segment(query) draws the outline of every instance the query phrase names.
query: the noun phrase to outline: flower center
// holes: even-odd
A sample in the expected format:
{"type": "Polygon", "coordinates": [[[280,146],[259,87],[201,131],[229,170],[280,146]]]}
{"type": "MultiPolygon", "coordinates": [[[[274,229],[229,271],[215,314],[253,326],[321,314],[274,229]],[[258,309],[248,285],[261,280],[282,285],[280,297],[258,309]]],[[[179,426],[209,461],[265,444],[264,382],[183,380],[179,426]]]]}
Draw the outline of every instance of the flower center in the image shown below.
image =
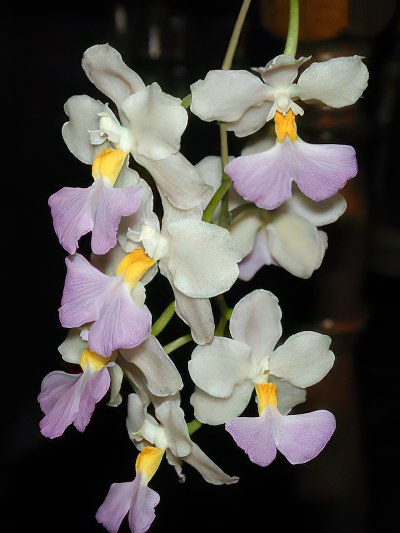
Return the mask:
{"type": "Polygon", "coordinates": [[[255,388],[258,400],[258,410],[260,416],[267,407],[277,407],[276,384],[270,383],[266,383],[262,384],[256,384],[255,388]]]}
{"type": "Polygon", "coordinates": [[[86,369],[87,365],[94,371],[99,371],[103,369],[106,364],[110,361],[111,357],[104,357],[96,353],[89,350],[90,349],[85,349],[82,353],[80,361],[80,365],[83,371],[87,370],[86,369]]]}
{"type": "Polygon", "coordinates": [[[279,142],[283,142],[287,135],[292,141],[296,141],[297,137],[297,128],[295,120],[295,115],[291,109],[284,115],[278,111],[276,112],[274,117],[275,125],[275,130],[277,138],[279,142]]]}
{"type": "Polygon", "coordinates": [[[282,92],[277,95],[276,94],[275,103],[278,111],[283,114],[285,115],[288,111],[290,108],[290,101],[291,101],[287,92],[287,91],[282,93],[282,92]]]}
{"type": "Polygon", "coordinates": [[[121,150],[107,148],[101,151],[99,155],[94,159],[92,167],[92,175],[94,179],[105,178],[114,186],[124,163],[127,153],[121,150]]]}
{"type": "Polygon", "coordinates": [[[118,148],[126,152],[130,152],[131,147],[132,143],[131,135],[128,129],[120,125],[117,121],[112,119],[109,115],[105,114],[99,114],[100,118],[100,137],[108,139],[112,143],[118,148]]]}
{"type": "Polygon", "coordinates": [[[166,256],[168,252],[168,247],[169,243],[167,238],[154,228],[148,225],[143,225],[142,228],[139,241],[141,241],[145,249],[146,253],[156,261],[166,256]]]}
{"type": "Polygon", "coordinates": [[[143,276],[156,262],[155,260],[150,258],[144,251],[143,249],[136,249],[127,255],[118,265],[116,270],[116,274],[122,276],[124,280],[129,286],[131,291],[135,287],[137,283],[143,276]]]}

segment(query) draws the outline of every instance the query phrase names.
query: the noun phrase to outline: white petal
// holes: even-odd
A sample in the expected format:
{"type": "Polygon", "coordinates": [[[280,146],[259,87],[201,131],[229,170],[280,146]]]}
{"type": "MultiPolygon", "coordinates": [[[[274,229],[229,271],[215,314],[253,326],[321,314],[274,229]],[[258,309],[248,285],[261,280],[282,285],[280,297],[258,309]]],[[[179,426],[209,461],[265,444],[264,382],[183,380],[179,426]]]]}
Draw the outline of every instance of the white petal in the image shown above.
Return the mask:
{"type": "Polygon", "coordinates": [[[122,103],[132,94],[144,88],[144,83],[140,77],[124,63],[119,52],[107,44],[95,45],[87,49],[83,55],[82,66],[89,80],[103,93],[115,103],[117,107],[121,107],[122,103]]]}
{"type": "Polygon", "coordinates": [[[222,168],[221,157],[217,156],[206,156],[194,166],[205,183],[211,186],[213,193],[217,190],[221,183],[222,175],[222,168]]]}
{"type": "Polygon", "coordinates": [[[123,176],[123,181],[120,176],[116,182],[116,186],[121,187],[130,186],[129,184],[138,185],[142,192],[142,197],[140,206],[137,212],[129,216],[122,218],[119,227],[117,239],[122,248],[127,252],[133,251],[129,248],[133,241],[138,243],[141,230],[144,224],[154,227],[159,227],[158,217],[153,211],[153,193],[146,181],[138,177],[137,182],[133,184],[136,172],[128,168],[123,176]]]}
{"type": "Polygon", "coordinates": [[[171,451],[167,449],[166,452],[166,458],[169,464],[174,467],[175,470],[178,476],[179,480],[180,483],[184,483],[186,479],[186,475],[182,473],[182,460],[174,455],[173,455],[171,451]]]}
{"type": "Polygon", "coordinates": [[[298,188],[296,184],[293,184],[292,193],[292,197],[285,202],[282,206],[282,208],[291,213],[296,214],[307,220],[314,225],[318,227],[335,222],[346,210],[347,204],[343,196],[339,193],[327,199],[316,202],[304,195],[298,188]]]}
{"type": "Polygon", "coordinates": [[[302,57],[297,60],[291,56],[282,54],[269,61],[265,67],[253,68],[252,69],[260,74],[264,82],[270,86],[276,88],[274,87],[284,88],[290,85],[296,78],[298,74],[298,70],[300,66],[311,58],[311,56],[307,57],[302,57]]]}
{"type": "Polygon", "coordinates": [[[216,485],[226,484],[230,485],[239,481],[239,478],[235,476],[232,477],[223,472],[195,443],[193,443],[192,452],[183,460],[196,469],[208,483],[216,485]]]}
{"type": "Polygon", "coordinates": [[[135,156],[136,161],[146,168],[150,173],[154,179],[159,190],[173,205],[179,209],[186,210],[203,204],[203,197],[210,194],[211,187],[204,182],[192,164],[180,153],[176,153],[167,158],[158,161],[143,157],[135,156]]]}
{"type": "Polygon", "coordinates": [[[58,350],[64,361],[75,364],[80,364],[81,357],[84,350],[88,348],[88,342],[83,340],[80,335],[81,331],[79,328],[70,329],[64,342],[59,346],[58,350]]]}
{"type": "Polygon", "coordinates": [[[244,255],[237,247],[228,230],[202,221],[194,220],[185,220],[168,225],[167,231],[170,237],[169,255],[164,259],[171,274],[173,282],[177,289],[188,296],[196,298],[207,298],[215,296],[229,290],[239,276],[239,269],[237,265],[244,255]]]}
{"type": "Polygon", "coordinates": [[[161,191],[159,191],[161,200],[162,201],[163,211],[162,226],[165,230],[171,223],[186,219],[197,220],[201,220],[203,215],[204,208],[212,194],[211,188],[209,188],[209,194],[203,195],[199,205],[188,209],[180,209],[174,206],[164,195],[161,191]]]}
{"type": "Polygon", "coordinates": [[[132,153],[134,157],[139,156],[157,160],[164,159],[179,151],[181,137],[187,125],[188,117],[186,110],[181,105],[181,100],[163,92],[158,84],[155,82],[129,97],[122,105],[122,110],[129,121],[129,127],[133,140],[132,153]]]}
{"type": "Polygon", "coordinates": [[[188,364],[189,373],[194,383],[208,394],[220,398],[225,398],[230,396],[236,384],[238,384],[250,378],[252,373],[252,367],[250,363],[250,348],[246,345],[235,340],[222,337],[215,337],[210,344],[196,347],[188,364]]]}
{"type": "Polygon", "coordinates": [[[304,388],[297,387],[288,382],[284,380],[279,379],[274,376],[270,374],[269,377],[269,381],[276,384],[277,389],[276,393],[277,397],[277,406],[279,411],[282,415],[286,415],[290,412],[292,408],[301,403],[305,402],[306,398],[306,392],[304,388]]]}
{"type": "Polygon", "coordinates": [[[260,130],[265,124],[270,111],[273,105],[270,101],[265,101],[260,105],[251,107],[245,111],[239,119],[233,122],[227,122],[226,127],[227,131],[233,131],[238,138],[239,138],[248,136],[260,130]]]}
{"type": "MultiPolygon", "coordinates": [[[[175,312],[190,328],[193,339],[196,344],[203,345],[209,343],[213,339],[215,327],[214,317],[210,301],[209,299],[197,298],[192,298],[180,292],[172,285],[175,297],[175,312]]],[[[164,275],[164,273],[160,266],[160,270],[164,275]]]]}
{"type": "Polygon", "coordinates": [[[316,99],[332,107],[337,108],[353,104],[358,100],[367,86],[369,75],[368,70],[360,56],[355,56],[351,57],[341,57],[335,58],[322,62],[315,62],[303,72],[299,79],[295,89],[296,95],[300,97],[304,101],[316,99]]]}
{"type": "Polygon", "coordinates": [[[110,398],[107,405],[114,407],[118,406],[122,403],[122,399],[120,391],[122,385],[123,377],[123,372],[121,368],[117,363],[112,366],[108,367],[111,379],[110,394],[110,398]]]}
{"type": "Polygon", "coordinates": [[[211,425],[218,425],[229,421],[243,413],[250,401],[254,386],[250,379],[240,384],[236,385],[231,395],[227,398],[216,398],[209,395],[197,387],[190,398],[190,402],[193,406],[196,419],[203,423],[211,425]]]}
{"type": "Polygon", "coordinates": [[[106,148],[107,144],[103,144],[100,148],[92,145],[89,141],[89,131],[99,129],[99,118],[98,113],[104,111],[104,104],[97,100],[95,100],[86,95],[78,95],[70,97],[65,104],[64,109],[70,120],[64,124],[62,128],[62,136],[68,148],[74,156],[78,158],[81,162],[88,164],[92,164],[95,157],[100,150],[106,148]]]}
{"type": "Polygon", "coordinates": [[[256,364],[260,363],[264,358],[271,354],[282,333],[281,320],[282,313],[278,303],[278,299],[270,292],[262,289],[258,289],[248,294],[239,301],[234,308],[230,321],[230,331],[233,338],[246,344],[252,348],[252,361],[256,364]]]}
{"type": "Polygon", "coordinates": [[[245,70],[211,70],[206,76],[204,80],[199,80],[190,86],[192,97],[191,111],[200,118],[205,121],[211,121],[215,120],[227,122],[232,122],[238,120],[246,110],[256,105],[260,104],[265,100],[268,90],[259,78],[245,70]]]}
{"type": "Polygon", "coordinates": [[[127,418],[126,422],[128,433],[131,439],[132,437],[140,432],[145,422],[146,414],[146,409],[141,400],[138,394],[132,393],[128,395],[127,414],[127,418]]]}
{"type": "Polygon", "coordinates": [[[310,331],[304,331],[296,334],[288,338],[284,344],[279,347],[275,351],[270,357],[269,367],[272,374],[276,376],[284,379],[296,386],[306,388],[320,381],[329,371],[332,367],[335,359],[334,355],[329,349],[331,342],[331,337],[310,331]]]}
{"type": "Polygon", "coordinates": [[[229,227],[232,237],[239,247],[247,251],[246,256],[253,249],[257,234],[262,225],[262,220],[259,214],[249,210],[242,213],[234,219],[233,223],[229,227]]]}
{"type": "Polygon", "coordinates": [[[115,183],[114,187],[122,188],[134,186],[141,186],[144,182],[149,187],[146,182],[142,179],[137,171],[127,166],[129,161],[127,157],[115,183]]]}
{"type": "Polygon", "coordinates": [[[325,239],[321,238],[320,233],[314,225],[301,217],[293,214],[284,214],[279,216],[271,223],[267,225],[266,230],[268,245],[271,254],[277,264],[284,268],[293,275],[305,279],[309,278],[316,269],[320,267],[325,252],[326,244],[325,239]]]}
{"type": "Polygon", "coordinates": [[[176,457],[185,457],[192,451],[192,444],[189,435],[188,430],[183,411],[176,402],[166,401],[155,409],[155,415],[162,425],[165,431],[165,436],[167,440],[168,447],[176,457]]]}
{"type": "Polygon", "coordinates": [[[121,353],[126,360],[136,365],[142,371],[146,378],[149,390],[156,396],[165,396],[175,394],[178,390],[182,389],[183,385],[180,375],[175,365],[169,357],[164,351],[158,340],[153,336],[149,336],[141,345],[133,349],[125,350],[121,350],[121,353]]]}

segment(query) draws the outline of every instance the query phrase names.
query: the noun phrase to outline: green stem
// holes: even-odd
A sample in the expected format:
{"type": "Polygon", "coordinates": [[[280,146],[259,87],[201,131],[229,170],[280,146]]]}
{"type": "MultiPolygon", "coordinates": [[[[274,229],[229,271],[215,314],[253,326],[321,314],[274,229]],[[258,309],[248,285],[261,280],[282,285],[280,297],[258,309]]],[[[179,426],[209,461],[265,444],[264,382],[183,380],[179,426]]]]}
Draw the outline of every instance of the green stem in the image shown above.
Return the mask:
{"type": "Polygon", "coordinates": [[[163,330],[167,325],[172,318],[174,314],[175,310],[175,299],[167,307],[161,315],[153,325],[152,327],[151,334],[154,336],[158,336],[163,330]]]}
{"type": "Polygon", "coordinates": [[[187,425],[189,433],[190,436],[202,426],[202,423],[197,420],[198,419],[193,419],[191,422],[187,423],[187,425]]]}
{"type": "MultiPolygon", "coordinates": [[[[229,209],[228,203],[229,199],[227,192],[229,189],[231,182],[230,178],[225,174],[224,169],[228,162],[228,146],[226,126],[223,122],[219,124],[220,131],[221,154],[222,176],[222,183],[226,182],[226,190],[224,194],[221,198],[221,207],[218,224],[223,227],[228,227],[230,222],[229,209]]],[[[231,68],[233,60],[246,17],[251,1],[252,0],[243,0],[241,8],[233,30],[231,38],[228,46],[222,66],[222,70],[228,70],[231,68]]]]}
{"type": "Polygon", "coordinates": [[[186,109],[191,105],[192,99],[192,94],[190,93],[183,98],[181,102],[181,106],[185,108],[186,109]]]}
{"type": "Polygon", "coordinates": [[[169,354],[176,350],[185,344],[186,344],[192,340],[192,337],[190,333],[186,335],[176,339],[170,343],[164,346],[163,348],[166,353],[169,354]]]}
{"type": "Polygon", "coordinates": [[[251,1],[252,0],[243,0],[242,6],[239,13],[227,50],[222,66],[222,70],[228,70],[231,68],[233,59],[238,43],[243,26],[251,1]]]}
{"type": "Polygon", "coordinates": [[[290,9],[288,26],[288,30],[284,54],[290,56],[295,57],[297,48],[299,29],[299,0],[290,0],[290,9]]]}
{"type": "Polygon", "coordinates": [[[217,303],[221,313],[221,316],[219,322],[215,331],[215,336],[223,336],[225,332],[225,327],[232,314],[233,310],[228,307],[226,303],[223,294],[216,296],[215,300],[217,303]]]}
{"type": "Polygon", "coordinates": [[[221,315],[227,318],[227,320],[229,319],[232,311],[227,305],[224,297],[223,294],[222,294],[215,296],[215,300],[220,310],[221,315]]]}
{"type": "Polygon", "coordinates": [[[221,184],[209,202],[203,214],[202,220],[206,222],[211,222],[213,215],[221,200],[231,185],[230,181],[225,180],[221,184]]]}
{"type": "Polygon", "coordinates": [[[230,222],[229,207],[228,203],[229,201],[229,196],[227,193],[231,184],[231,181],[229,177],[224,171],[225,166],[228,164],[228,145],[226,125],[221,122],[219,126],[220,130],[221,159],[222,183],[226,183],[228,187],[226,192],[223,196],[221,200],[221,206],[218,224],[221,226],[227,228],[230,222]]]}

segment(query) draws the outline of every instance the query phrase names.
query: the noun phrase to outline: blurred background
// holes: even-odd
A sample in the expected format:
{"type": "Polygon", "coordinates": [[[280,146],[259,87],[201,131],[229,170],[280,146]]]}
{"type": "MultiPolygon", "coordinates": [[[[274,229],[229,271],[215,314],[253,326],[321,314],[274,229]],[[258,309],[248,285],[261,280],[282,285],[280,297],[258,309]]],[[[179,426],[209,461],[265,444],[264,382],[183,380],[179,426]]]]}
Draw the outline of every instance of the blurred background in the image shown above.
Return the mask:
{"type": "MultiPolygon", "coordinates": [[[[307,402],[299,410],[329,409],[337,417],[337,431],[321,455],[309,463],[292,467],[281,454],[268,469],[252,464],[222,427],[204,427],[192,437],[225,472],[242,478],[236,486],[209,486],[194,470],[186,466],[187,483],[179,484],[173,469],[164,462],[150,485],[162,496],[151,531],[205,529],[224,532],[244,530],[300,527],[307,532],[354,533],[393,531],[398,497],[396,422],[398,399],[399,354],[395,339],[399,321],[400,269],[400,173],[398,169],[400,102],[400,9],[396,0],[301,0],[299,55],[312,55],[315,61],[343,55],[363,55],[370,72],[369,86],[356,105],[338,110],[310,105],[298,125],[301,137],[307,141],[351,144],[356,148],[360,173],[342,189],[349,207],[339,221],[326,228],[330,244],[321,268],[308,280],[301,280],[276,267],[264,267],[250,283],[238,281],[226,297],[231,306],[254,288],[266,288],[278,296],[282,308],[284,337],[306,328],[331,335],[336,362],[326,379],[308,390],[307,402]]],[[[64,252],[54,234],[47,199],[63,186],[87,186],[88,169],[70,154],[61,137],[61,126],[66,120],[62,105],[73,94],[86,94],[104,101],[104,97],[89,83],[80,65],[82,54],[90,45],[107,42],[119,50],[126,63],[148,83],[157,81],[165,92],[181,98],[190,93],[189,85],[221,65],[240,6],[240,0],[190,2],[178,0],[110,1],[106,3],[56,3],[26,7],[10,2],[1,14],[2,76],[3,199],[2,203],[4,308],[3,333],[6,343],[3,355],[3,464],[1,481],[2,531],[101,532],[94,517],[112,482],[129,481],[133,475],[136,452],[125,431],[125,403],[114,410],[101,401],[83,435],[70,427],[61,438],[51,441],[41,436],[38,426],[42,414],[36,401],[44,375],[63,366],[57,348],[67,334],[57,321],[65,275],[64,252]]],[[[245,69],[264,65],[283,50],[287,24],[287,0],[253,0],[232,67],[245,69]]],[[[192,115],[182,141],[182,153],[193,163],[220,150],[217,124],[205,124],[192,115]]],[[[148,306],[156,317],[173,298],[166,280],[160,276],[147,289],[148,306]]],[[[173,353],[173,359],[184,375],[192,344],[173,353]]],[[[187,331],[176,318],[160,340],[167,342],[187,331]]],[[[187,381],[182,401],[189,420],[191,386],[187,381]]],[[[238,156],[244,141],[230,137],[230,153],[238,156]]],[[[124,522],[121,532],[130,531],[124,522]]]]}

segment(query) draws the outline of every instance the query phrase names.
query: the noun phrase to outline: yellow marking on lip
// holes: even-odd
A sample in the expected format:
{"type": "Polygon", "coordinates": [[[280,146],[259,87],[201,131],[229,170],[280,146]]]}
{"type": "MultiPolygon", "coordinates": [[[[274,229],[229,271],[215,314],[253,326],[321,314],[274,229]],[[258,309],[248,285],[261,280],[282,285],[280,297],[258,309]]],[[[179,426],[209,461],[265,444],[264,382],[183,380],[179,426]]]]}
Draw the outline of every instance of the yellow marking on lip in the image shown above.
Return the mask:
{"type": "Polygon", "coordinates": [[[121,275],[131,288],[132,289],[143,276],[151,266],[152,266],[157,262],[153,259],[151,259],[141,248],[133,251],[124,258],[118,265],[116,271],[117,275],[121,275]]]}
{"type": "Polygon", "coordinates": [[[258,407],[259,415],[261,415],[267,406],[277,407],[276,384],[270,383],[264,383],[262,384],[257,384],[255,385],[258,401],[258,407]]]}
{"type": "Polygon", "coordinates": [[[137,473],[141,473],[145,478],[147,483],[149,482],[156,472],[161,462],[165,450],[155,447],[151,446],[147,446],[142,449],[138,456],[136,461],[135,468],[137,473]]]}
{"type": "Polygon", "coordinates": [[[83,370],[85,370],[88,364],[94,371],[100,371],[110,361],[111,357],[104,357],[96,353],[89,350],[90,349],[85,349],[82,353],[80,361],[80,365],[83,370]]]}
{"type": "Polygon", "coordinates": [[[292,141],[296,141],[297,137],[297,128],[295,120],[295,116],[292,110],[290,110],[284,115],[277,110],[274,116],[275,126],[275,130],[277,138],[279,142],[283,142],[287,135],[292,141]]]}
{"type": "Polygon", "coordinates": [[[92,167],[92,175],[94,179],[103,178],[107,178],[113,186],[118,177],[128,153],[121,150],[108,148],[101,151],[99,155],[94,159],[92,167]]]}

